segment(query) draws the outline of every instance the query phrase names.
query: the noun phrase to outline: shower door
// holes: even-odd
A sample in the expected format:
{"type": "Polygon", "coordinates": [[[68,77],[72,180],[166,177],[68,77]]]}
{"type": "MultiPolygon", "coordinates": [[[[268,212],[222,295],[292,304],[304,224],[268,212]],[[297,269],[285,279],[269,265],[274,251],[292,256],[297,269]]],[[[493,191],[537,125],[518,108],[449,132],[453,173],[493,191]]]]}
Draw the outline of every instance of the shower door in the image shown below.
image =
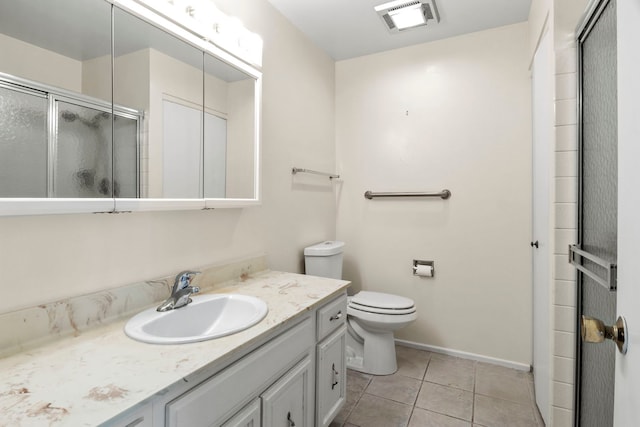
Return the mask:
{"type": "Polygon", "coordinates": [[[42,92],[0,81],[0,197],[47,197],[47,122],[48,100],[46,94],[42,92]]]}
{"type": "MultiPolygon", "coordinates": [[[[582,257],[581,266],[600,277],[607,277],[614,280],[599,281],[578,270],[578,320],[584,315],[600,319],[609,326],[616,323],[615,265],[617,257],[617,203],[618,199],[617,110],[616,0],[603,0],[595,5],[578,35],[580,108],[579,115],[579,249],[591,255],[582,257]],[[609,272],[588,258],[604,260],[613,264],[609,272]]],[[[616,347],[608,342],[601,344],[584,343],[578,338],[577,351],[576,402],[576,425],[583,427],[607,427],[613,425],[615,366],[616,347]]]]}

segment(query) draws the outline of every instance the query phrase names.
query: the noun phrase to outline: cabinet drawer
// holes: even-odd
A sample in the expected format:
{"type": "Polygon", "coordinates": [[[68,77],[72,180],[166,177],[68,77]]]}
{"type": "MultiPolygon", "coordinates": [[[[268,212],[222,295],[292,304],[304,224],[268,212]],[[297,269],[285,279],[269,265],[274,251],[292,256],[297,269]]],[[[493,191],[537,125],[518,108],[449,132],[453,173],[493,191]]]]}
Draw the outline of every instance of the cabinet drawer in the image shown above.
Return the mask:
{"type": "Polygon", "coordinates": [[[336,329],[345,324],[347,316],[347,301],[346,294],[344,294],[330,302],[318,310],[317,315],[318,340],[321,340],[336,329]]]}
{"type": "Polygon", "coordinates": [[[261,390],[265,388],[292,366],[314,345],[312,320],[308,318],[245,357],[166,405],[166,425],[172,427],[192,427],[218,425],[225,419],[237,411],[261,390]]]}

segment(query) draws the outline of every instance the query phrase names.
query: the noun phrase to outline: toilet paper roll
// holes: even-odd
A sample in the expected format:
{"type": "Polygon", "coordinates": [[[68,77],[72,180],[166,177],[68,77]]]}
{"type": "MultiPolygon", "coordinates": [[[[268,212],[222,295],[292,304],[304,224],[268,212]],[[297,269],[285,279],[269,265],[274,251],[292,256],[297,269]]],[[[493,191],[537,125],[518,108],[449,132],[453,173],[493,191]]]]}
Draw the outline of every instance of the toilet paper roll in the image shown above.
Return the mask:
{"type": "Polygon", "coordinates": [[[414,274],[418,276],[427,277],[432,277],[433,275],[433,267],[430,265],[418,265],[414,267],[414,274]]]}

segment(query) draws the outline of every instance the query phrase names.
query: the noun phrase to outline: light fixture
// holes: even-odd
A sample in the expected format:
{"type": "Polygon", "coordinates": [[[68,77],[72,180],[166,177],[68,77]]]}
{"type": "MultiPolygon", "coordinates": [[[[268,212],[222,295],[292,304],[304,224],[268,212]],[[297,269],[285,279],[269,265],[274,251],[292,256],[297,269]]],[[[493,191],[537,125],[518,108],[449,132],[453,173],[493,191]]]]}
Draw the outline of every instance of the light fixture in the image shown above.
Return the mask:
{"type": "Polygon", "coordinates": [[[131,2],[138,3],[172,21],[200,38],[207,43],[210,43],[244,61],[262,67],[263,42],[260,36],[247,30],[238,19],[226,15],[219,11],[210,0],[109,0],[118,4],[122,3],[126,4],[131,2]]]}
{"type": "Polygon", "coordinates": [[[395,0],[375,7],[375,10],[385,23],[390,32],[395,33],[422,26],[426,26],[429,20],[433,20],[437,23],[441,20],[434,0],[395,0]]]}

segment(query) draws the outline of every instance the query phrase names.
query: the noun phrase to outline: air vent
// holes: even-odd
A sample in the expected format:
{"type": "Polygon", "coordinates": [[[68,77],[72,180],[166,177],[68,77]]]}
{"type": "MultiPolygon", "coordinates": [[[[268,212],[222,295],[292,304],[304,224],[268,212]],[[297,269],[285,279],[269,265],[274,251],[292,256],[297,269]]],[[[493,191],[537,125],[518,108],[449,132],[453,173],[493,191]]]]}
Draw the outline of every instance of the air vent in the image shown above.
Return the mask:
{"type": "Polygon", "coordinates": [[[412,1],[402,0],[396,0],[375,7],[375,11],[379,14],[388,29],[390,33],[397,33],[411,29],[427,25],[430,20],[432,24],[440,22],[440,18],[435,0],[416,0],[412,1]]]}

